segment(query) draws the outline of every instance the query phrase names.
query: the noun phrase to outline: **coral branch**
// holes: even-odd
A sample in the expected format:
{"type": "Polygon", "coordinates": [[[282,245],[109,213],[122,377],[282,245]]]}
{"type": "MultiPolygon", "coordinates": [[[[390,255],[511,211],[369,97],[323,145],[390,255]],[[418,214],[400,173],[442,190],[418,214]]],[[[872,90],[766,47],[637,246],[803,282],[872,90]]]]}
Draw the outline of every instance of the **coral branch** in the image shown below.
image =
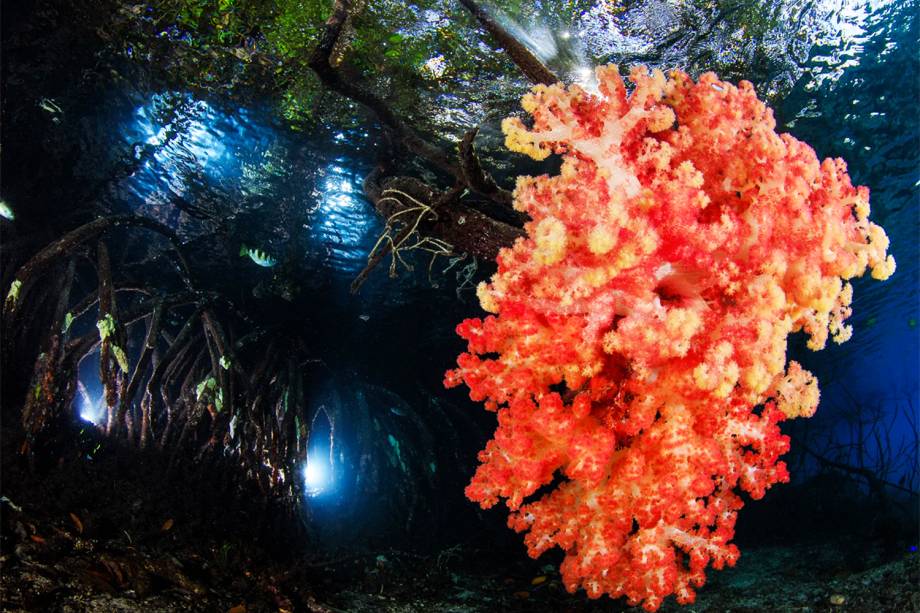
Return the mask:
{"type": "Polygon", "coordinates": [[[771,485],[789,479],[782,457],[790,445],[778,426],[785,419],[812,415],[818,406],[817,381],[796,362],[786,363],[786,336],[804,330],[813,350],[849,339],[852,287],[846,281],[871,269],[873,278],[885,279],[895,270],[884,231],[869,221],[868,189],[852,186],[842,159],[819,161],[810,147],[787,134],[777,135],[773,116],[746,81],[734,86],[706,73],[696,82],[682,72],[632,70],[630,95],[615,66],[598,68],[599,95],[591,95],[579,87],[537,86],[522,101],[534,120],[530,129],[518,117],[504,120],[507,147],[539,159],[561,153],[563,162],[559,176],[520,177],[515,192],[514,208],[530,215],[526,237],[498,254],[498,272],[477,290],[482,307],[493,315],[461,322],[457,331],[470,345],[444,380],[447,386],[467,384],[472,399],[497,412],[498,430],[479,457],[481,464],[465,493],[486,508],[503,500],[511,511],[509,526],[523,533],[532,557],[556,545],[567,553],[561,571],[568,590],[584,588],[590,596],[623,596],[653,612],[669,594],[688,604],[705,581],[705,568],[733,565],[740,554],[731,541],[742,492],[758,500],[771,485]],[[535,493],[558,475],[563,482],[535,500],[535,493]]]}

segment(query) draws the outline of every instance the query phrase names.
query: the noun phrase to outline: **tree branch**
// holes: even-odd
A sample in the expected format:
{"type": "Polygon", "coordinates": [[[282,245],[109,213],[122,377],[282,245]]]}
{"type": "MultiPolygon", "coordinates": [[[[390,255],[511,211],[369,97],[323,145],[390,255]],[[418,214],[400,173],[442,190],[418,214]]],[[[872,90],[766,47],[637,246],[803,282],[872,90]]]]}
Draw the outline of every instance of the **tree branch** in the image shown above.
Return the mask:
{"type": "MultiPolygon", "coordinates": [[[[67,253],[77,246],[100,235],[111,227],[134,226],[150,229],[166,237],[174,248],[177,260],[177,269],[187,288],[192,289],[189,268],[180,250],[180,240],[174,232],[162,224],[151,219],[130,215],[118,215],[98,219],[79,227],[42,249],[21,267],[15,275],[15,280],[25,286],[48,269],[58,257],[67,253]]],[[[6,306],[8,311],[15,312],[17,302],[6,306]]]]}
{"type": "MultiPolygon", "coordinates": [[[[407,239],[412,233],[417,231],[419,227],[407,223],[393,239],[390,243],[382,243],[379,249],[373,252],[369,258],[368,263],[352,282],[350,289],[352,294],[357,293],[361,286],[366,280],[371,272],[392,250],[391,245],[399,245],[407,239]]],[[[463,189],[459,185],[454,187],[440,195],[430,206],[432,213],[442,209],[445,205],[456,200],[463,189]]]]}
{"type": "MultiPolygon", "coordinates": [[[[416,205],[398,198],[386,197],[386,193],[397,192],[406,193],[419,202],[433,203],[430,207],[436,214],[428,217],[415,226],[408,224],[393,238],[392,243],[399,244],[414,230],[425,236],[433,236],[450,245],[455,252],[461,252],[485,259],[495,259],[500,248],[511,246],[517,238],[524,236],[524,231],[520,228],[497,220],[459,201],[459,186],[440,194],[419,180],[409,177],[391,177],[381,180],[382,168],[378,166],[365,180],[364,187],[365,194],[384,219],[390,219],[416,205]]],[[[377,251],[370,256],[368,264],[354,280],[351,287],[352,293],[356,293],[372,271],[391,251],[389,242],[381,244],[377,251]]]]}
{"type": "Polygon", "coordinates": [[[337,42],[344,31],[350,8],[349,0],[335,0],[332,13],[326,23],[324,31],[319,43],[309,59],[308,64],[327,87],[366,106],[376,114],[381,123],[394,132],[407,149],[432,163],[441,170],[457,178],[462,179],[462,174],[456,165],[452,163],[445,152],[425,140],[397,116],[381,98],[362,85],[354,78],[344,79],[339,69],[331,64],[330,59],[336,47],[337,42]]]}
{"type": "Polygon", "coordinates": [[[490,16],[485,10],[472,0],[459,0],[462,5],[470,12],[504,50],[529,81],[535,84],[554,85],[562,80],[548,68],[523,44],[490,16]]]}
{"type": "Polygon", "coordinates": [[[473,190],[499,203],[510,207],[513,200],[512,193],[498,186],[491,175],[482,168],[479,159],[474,150],[474,141],[478,131],[478,127],[467,132],[458,147],[460,166],[466,184],[473,190]]]}

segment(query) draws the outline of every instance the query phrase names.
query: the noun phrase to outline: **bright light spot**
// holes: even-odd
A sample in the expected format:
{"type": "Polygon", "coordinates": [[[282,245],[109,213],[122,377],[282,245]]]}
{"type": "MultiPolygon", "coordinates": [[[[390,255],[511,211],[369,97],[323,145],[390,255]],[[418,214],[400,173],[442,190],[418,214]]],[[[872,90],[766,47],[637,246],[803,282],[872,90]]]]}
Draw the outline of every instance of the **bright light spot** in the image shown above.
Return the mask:
{"type": "Polygon", "coordinates": [[[97,425],[101,425],[105,422],[106,412],[101,397],[99,401],[92,401],[87,397],[80,398],[79,407],[79,417],[84,421],[97,425]]]}
{"type": "Polygon", "coordinates": [[[162,128],[155,134],[150,136],[146,139],[146,143],[155,146],[160,146],[165,140],[167,132],[166,128],[162,128]]]}
{"type": "Polygon", "coordinates": [[[104,402],[104,397],[100,390],[95,394],[91,394],[89,390],[82,380],[78,380],[77,385],[77,393],[74,399],[73,409],[81,420],[100,426],[104,424],[107,418],[107,411],[104,402]]]}
{"type": "Polygon", "coordinates": [[[433,57],[426,61],[422,66],[422,73],[427,76],[437,79],[443,76],[447,66],[447,63],[443,55],[438,55],[440,56],[433,57]]]}
{"type": "Polygon", "coordinates": [[[343,166],[336,164],[331,164],[319,171],[320,178],[314,197],[316,215],[310,226],[319,231],[316,239],[325,246],[326,252],[335,267],[359,268],[365,264],[367,234],[371,232],[376,221],[367,215],[366,202],[358,197],[359,190],[351,173],[343,166]]]}
{"type": "Polygon", "coordinates": [[[525,26],[515,21],[510,16],[500,11],[494,10],[494,17],[500,24],[527,47],[544,62],[555,57],[559,52],[554,35],[551,29],[546,26],[538,24],[532,24],[525,26]]]}
{"type": "Polygon", "coordinates": [[[304,469],[304,475],[307,485],[311,487],[319,487],[323,482],[323,476],[320,467],[314,462],[309,462],[304,469]]]}
{"type": "Polygon", "coordinates": [[[596,94],[599,92],[599,88],[595,73],[592,69],[586,66],[580,66],[574,70],[576,83],[590,93],[596,94]]]}
{"type": "Polygon", "coordinates": [[[169,123],[162,125],[156,109],[162,97],[156,97],[135,110],[136,121],[135,128],[144,137],[144,142],[157,148],[154,158],[175,173],[175,167],[181,162],[195,161],[203,167],[215,164],[226,154],[226,148],[223,142],[225,135],[220,126],[225,118],[203,101],[197,101],[188,96],[182,103],[176,102],[176,117],[169,123]]]}
{"type": "Polygon", "coordinates": [[[91,423],[95,423],[97,418],[96,414],[90,410],[84,409],[80,411],[80,418],[83,420],[91,423]]]}
{"type": "Polygon", "coordinates": [[[309,458],[305,464],[303,470],[303,476],[306,492],[308,496],[315,496],[321,493],[329,487],[328,460],[315,456],[309,458]]]}

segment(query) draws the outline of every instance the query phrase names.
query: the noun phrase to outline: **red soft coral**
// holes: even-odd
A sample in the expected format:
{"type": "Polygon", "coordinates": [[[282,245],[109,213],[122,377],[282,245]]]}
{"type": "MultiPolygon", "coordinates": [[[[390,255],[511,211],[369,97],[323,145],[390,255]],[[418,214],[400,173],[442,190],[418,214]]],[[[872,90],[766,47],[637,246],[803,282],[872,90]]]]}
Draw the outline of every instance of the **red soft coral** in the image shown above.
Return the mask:
{"type": "Polygon", "coordinates": [[[567,554],[561,570],[567,589],[585,588],[590,596],[623,596],[653,612],[670,593],[686,604],[705,581],[704,568],[734,564],[740,554],[731,541],[741,490],[758,499],[774,483],[789,479],[781,457],[790,444],[777,425],[785,418],[811,415],[819,404],[816,380],[795,362],[786,365],[787,334],[804,329],[814,350],[823,347],[829,334],[839,343],[847,339],[852,289],[845,281],[871,268],[873,278],[884,279],[895,270],[883,229],[868,221],[868,189],[852,187],[842,160],[819,162],[810,146],[776,132],[772,111],[757,99],[750,82],[734,86],[706,73],[696,82],[682,72],[632,70],[630,96],[615,66],[598,68],[599,95],[577,87],[537,86],[522,102],[535,121],[531,130],[515,117],[503,123],[508,148],[542,159],[554,152],[564,156],[560,175],[519,178],[514,207],[530,215],[526,237],[498,255],[498,272],[477,290],[483,308],[495,315],[463,321],[457,331],[470,345],[444,382],[449,386],[467,384],[471,397],[499,413],[496,434],[479,457],[481,465],[465,493],[486,508],[505,498],[511,527],[522,532],[532,557],[559,545],[567,554]],[[526,500],[556,476],[562,483],[537,500],[526,500]]]}

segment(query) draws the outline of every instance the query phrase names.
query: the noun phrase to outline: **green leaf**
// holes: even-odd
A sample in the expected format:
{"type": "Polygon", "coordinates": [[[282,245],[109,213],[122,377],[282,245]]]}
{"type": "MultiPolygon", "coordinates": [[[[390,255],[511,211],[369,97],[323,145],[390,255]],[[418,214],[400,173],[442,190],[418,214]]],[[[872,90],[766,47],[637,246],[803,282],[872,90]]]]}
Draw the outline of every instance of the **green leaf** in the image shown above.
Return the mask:
{"type": "Polygon", "coordinates": [[[13,306],[17,300],[19,296],[20,291],[22,284],[21,280],[17,279],[12,282],[6,298],[6,303],[11,306],[13,306]]]}
{"type": "Polygon", "coordinates": [[[103,341],[113,334],[115,330],[115,321],[111,314],[112,313],[107,313],[103,319],[98,320],[96,325],[100,335],[100,339],[103,341]]]}
{"type": "Polygon", "coordinates": [[[220,366],[225,370],[229,370],[231,366],[231,360],[226,356],[221,356],[220,360],[219,361],[220,366]]]}
{"type": "Polygon", "coordinates": [[[71,312],[67,312],[65,316],[63,326],[62,333],[66,333],[68,331],[74,320],[73,314],[71,312]]]}
{"type": "Polygon", "coordinates": [[[196,396],[198,400],[201,400],[205,393],[213,392],[216,387],[217,383],[214,377],[209,377],[199,383],[196,387],[196,396]]]}
{"type": "Polygon", "coordinates": [[[117,345],[112,345],[112,351],[119,366],[122,371],[123,372],[127,373],[129,368],[128,360],[125,352],[122,348],[117,345]]]}

